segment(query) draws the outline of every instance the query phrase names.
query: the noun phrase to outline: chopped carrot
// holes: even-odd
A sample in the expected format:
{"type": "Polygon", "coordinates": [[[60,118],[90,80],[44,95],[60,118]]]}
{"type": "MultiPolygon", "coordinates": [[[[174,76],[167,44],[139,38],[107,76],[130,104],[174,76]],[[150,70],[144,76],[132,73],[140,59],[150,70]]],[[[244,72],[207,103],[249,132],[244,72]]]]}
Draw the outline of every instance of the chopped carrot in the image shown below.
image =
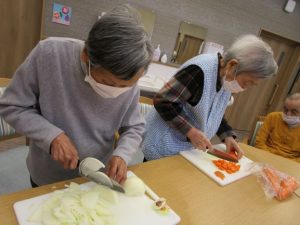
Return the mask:
{"type": "Polygon", "coordinates": [[[234,151],[230,151],[228,154],[236,158],[237,160],[238,158],[237,153],[234,151]]]}
{"type": "Polygon", "coordinates": [[[220,159],[221,160],[214,160],[212,161],[218,169],[223,170],[230,174],[234,173],[240,170],[240,165],[239,165],[235,163],[220,159]]]}
{"type": "Polygon", "coordinates": [[[221,171],[215,171],[214,174],[222,180],[224,180],[225,176],[221,171]]]}

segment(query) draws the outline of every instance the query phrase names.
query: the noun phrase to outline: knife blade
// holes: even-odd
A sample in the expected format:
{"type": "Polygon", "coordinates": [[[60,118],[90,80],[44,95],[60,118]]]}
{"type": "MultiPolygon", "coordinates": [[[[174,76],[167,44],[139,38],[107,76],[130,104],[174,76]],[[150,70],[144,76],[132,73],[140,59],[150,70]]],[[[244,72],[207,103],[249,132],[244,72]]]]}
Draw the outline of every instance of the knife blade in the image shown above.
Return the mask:
{"type": "Polygon", "coordinates": [[[88,173],[85,175],[84,176],[90,180],[95,182],[96,183],[103,185],[113,190],[123,193],[125,193],[125,191],[123,187],[117,182],[110,178],[104,173],[99,171],[90,171],[92,172],[88,173]]]}
{"type": "Polygon", "coordinates": [[[103,185],[109,187],[109,188],[122,193],[125,193],[125,191],[121,185],[117,182],[109,177],[104,173],[98,170],[100,170],[100,169],[105,167],[105,166],[102,162],[95,158],[89,157],[88,157],[80,161],[79,159],[79,166],[78,164],[79,174],[84,177],[85,177],[90,180],[103,185]]]}
{"type": "Polygon", "coordinates": [[[207,153],[215,156],[219,158],[227,160],[233,162],[237,163],[238,161],[238,157],[235,155],[221,151],[222,150],[213,149],[212,150],[208,150],[207,153]]]}

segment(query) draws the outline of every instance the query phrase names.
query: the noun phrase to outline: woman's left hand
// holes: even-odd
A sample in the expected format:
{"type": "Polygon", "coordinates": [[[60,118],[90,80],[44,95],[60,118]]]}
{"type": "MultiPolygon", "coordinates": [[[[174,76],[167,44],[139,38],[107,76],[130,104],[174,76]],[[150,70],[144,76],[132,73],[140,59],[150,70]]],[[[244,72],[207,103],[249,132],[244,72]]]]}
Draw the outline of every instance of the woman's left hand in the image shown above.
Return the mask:
{"type": "Polygon", "coordinates": [[[239,160],[242,157],[244,153],[242,149],[240,148],[238,144],[233,137],[227,137],[226,136],[225,141],[227,152],[235,152],[237,155],[239,160]]]}
{"type": "Polygon", "coordinates": [[[108,164],[107,170],[106,172],[109,177],[117,181],[118,183],[123,184],[127,178],[127,165],[123,159],[121,157],[117,156],[112,156],[108,164]]]}

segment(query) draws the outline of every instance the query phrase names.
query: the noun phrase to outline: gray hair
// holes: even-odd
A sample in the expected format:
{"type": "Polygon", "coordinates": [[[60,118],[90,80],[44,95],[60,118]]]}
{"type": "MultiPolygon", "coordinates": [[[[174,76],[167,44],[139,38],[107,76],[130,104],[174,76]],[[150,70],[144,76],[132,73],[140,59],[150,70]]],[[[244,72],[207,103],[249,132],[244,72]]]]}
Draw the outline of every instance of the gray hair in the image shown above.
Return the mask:
{"type": "Polygon", "coordinates": [[[295,93],[290,95],[285,99],[288,100],[300,100],[300,93],[295,93]]]}
{"type": "Polygon", "coordinates": [[[273,56],[273,52],[270,46],[261,39],[254,35],[246,35],[239,37],[225,53],[224,58],[225,65],[230,59],[235,59],[239,62],[236,68],[236,76],[243,72],[249,72],[255,76],[259,78],[269,78],[277,73],[278,66],[273,56]]]}
{"type": "Polygon", "coordinates": [[[92,67],[102,67],[109,71],[117,77],[124,80],[129,80],[141,69],[147,69],[152,59],[153,49],[150,43],[150,40],[140,21],[139,15],[135,9],[127,5],[117,7],[100,18],[93,26],[85,43],[85,45],[92,67]]]}

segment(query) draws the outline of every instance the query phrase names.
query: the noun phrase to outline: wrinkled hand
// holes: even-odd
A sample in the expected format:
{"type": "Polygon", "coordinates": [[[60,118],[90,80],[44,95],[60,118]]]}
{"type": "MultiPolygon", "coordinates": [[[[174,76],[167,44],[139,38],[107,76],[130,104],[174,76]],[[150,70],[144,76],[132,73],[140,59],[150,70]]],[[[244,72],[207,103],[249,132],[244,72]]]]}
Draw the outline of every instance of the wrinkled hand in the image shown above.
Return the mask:
{"type": "Polygon", "coordinates": [[[51,156],[54,160],[58,161],[62,164],[65,169],[74,169],[77,167],[77,163],[79,158],[78,153],[74,145],[66,134],[62,133],[59,135],[52,141],[51,146],[51,151],[50,149],[51,156]]]}
{"type": "Polygon", "coordinates": [[[106,172],[109,177],[117,181],[118,183],[123,184],[127,178],[127,165],[123,159],[121,157],[117,156],[112,156],[108,164],[107,170],[106,172]]]}
{"type": "Polygon", "coordinates": [[[208,148],[208,149],[212,149],[213,148],[211,143],[210,141],[203,132],[195,128],[191,128],[187,134],[187,136],[190,140],[193,146],[198,149],[204,150],[208,148]]]}
{"type": "Polygon", "coordinates": [[[242,157],[244,153],[242,149],[240,148],[238,144],[233,137],[227,137],[226,136],[225,141],[227,152],[233,152],[237,154],[239,160],[242,157]]]}

